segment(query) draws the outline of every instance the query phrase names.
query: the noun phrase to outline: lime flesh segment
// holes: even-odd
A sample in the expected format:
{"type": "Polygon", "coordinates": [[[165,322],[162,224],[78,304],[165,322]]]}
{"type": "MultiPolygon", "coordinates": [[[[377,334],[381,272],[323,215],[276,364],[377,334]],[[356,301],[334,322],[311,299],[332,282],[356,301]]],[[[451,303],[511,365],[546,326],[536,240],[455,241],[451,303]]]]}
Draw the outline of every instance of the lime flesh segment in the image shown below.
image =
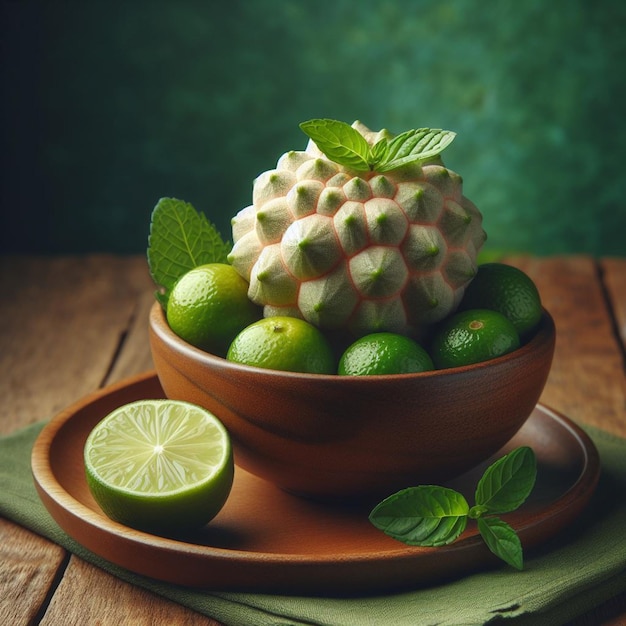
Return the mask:
{"type": "Polygon", "coordinates": [[[213,414],[197,406],[182,401],[162,400],[142,400],[118,408],[96,425],[85,442],[84,457],[87,482],[95,500],[109,517],[131,527],[152,531],[170,531],[203,526],[221,510],[231,490],[234,471],[232,450],[228,432],[213,414]]]}

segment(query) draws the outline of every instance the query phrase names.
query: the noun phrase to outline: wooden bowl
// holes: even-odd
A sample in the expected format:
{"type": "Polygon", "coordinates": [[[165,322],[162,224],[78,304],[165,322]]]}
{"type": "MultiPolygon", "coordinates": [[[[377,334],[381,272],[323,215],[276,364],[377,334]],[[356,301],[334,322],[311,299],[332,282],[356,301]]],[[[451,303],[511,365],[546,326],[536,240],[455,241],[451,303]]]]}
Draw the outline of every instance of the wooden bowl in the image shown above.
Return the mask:
{"type": "Polygon", "coordinates": [[[366,498],[374,500],[409,486],[444,482],[465,472],[494,454],[520,429],[536,405],[549,374],[555,345],[555,325],[549,313],[544,311],[539,328],[529,342],[508,355],[475,365],[423,373],[369,377],[299,374],[239,365],[202,351],[186,343],[170,330],[160,305],[155,303],[149,316],[150,341],[155,367],[164,392],[169,398],[187,400],[209,409],[225,424],[233,440],[236,463],[248,471],[298,495],[325,499],[366,498]]]}

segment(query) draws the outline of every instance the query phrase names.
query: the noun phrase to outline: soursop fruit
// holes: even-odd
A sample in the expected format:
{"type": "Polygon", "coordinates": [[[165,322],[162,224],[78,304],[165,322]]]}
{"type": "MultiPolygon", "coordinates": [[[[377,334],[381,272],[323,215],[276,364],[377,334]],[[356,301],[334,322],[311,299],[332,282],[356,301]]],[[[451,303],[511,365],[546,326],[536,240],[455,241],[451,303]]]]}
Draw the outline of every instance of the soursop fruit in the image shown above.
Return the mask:
{"type": "Polygon", "coordinates": [[[482,224],[482,215],[473,203],[462,195],[462,177],[444,166],[439,153],[454,139],[454,132],[426,129],[411,130],[394,137],[386,129],[375,133],[357,121],[352,126],[332,120],[311,120],[300,125],[310,139],[304,151],[290,151],[280,157],[275,169],[264,172],[254,181],[252,203],[232,219],[233,247],[228,260],[249,283],[249,298],[264,308],[264,316],[285,315],[300,317],[323,329],[348,329],[357,336],[381,330],[418,335],[425,327],[446,317],[457,308],[467,284],[476,273],[476,256],[486,237],[482,224]]]}

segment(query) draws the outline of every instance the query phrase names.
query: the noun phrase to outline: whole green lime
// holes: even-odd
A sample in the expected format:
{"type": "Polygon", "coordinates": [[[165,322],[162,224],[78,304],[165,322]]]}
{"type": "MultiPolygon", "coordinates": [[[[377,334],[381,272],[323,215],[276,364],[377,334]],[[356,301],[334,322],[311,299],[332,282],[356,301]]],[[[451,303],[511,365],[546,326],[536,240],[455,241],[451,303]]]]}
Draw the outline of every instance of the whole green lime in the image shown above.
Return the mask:
{"type": "Polygon", "coordinates": [[[437,369],[453,368],[485,361],[498,357],[513,351],[520,346],[519,336],[513,323],[501,313],[484,309],[475,309],[457,313],[446,320],[434,334],[431,345],[430,354],[437,369]]]}
{"type": "Polygon", "coordinates": [[[261,309],[250,301],[247,294],[248,284],[229,264],[212,263],[197,267],[184,274],[175,284],[169,296],[166,311],[167,323],[177,335],[194,346],[206,351],[224,357],[231,342],[238,333],[261,316],[261,309]]]}
{"type": "Polygon", "coordinates": [[[243,329],[234,339],[227,353],[227,359],[234,362],[267,369],[318,374],[334,374],[336,370],[335,358],[331,347],[327,339],[318,328],[299,318],[283,316],[263,318],[243,329]]]}
{"type": "Polygon", "coordinates": [[[355,375],[359,376],[412,373],[426,371],[434,369],[434,364],[425,349],[412,339],[403,335],[387,332],[381,332],[363,336],[350,345],[341,356],[338,369],[339,375],[355,375]]]}
{"type": "Polygon", "coordinates": [[[497,311],[506,316],[514,325],[520,336],[528,335],[538,326],[542,313],[542,306],[539,292],[535,284],[529,276],[518,268],[503,263],[487,263],[479,266],[476,275],[466,289],[459,310],[466,310],[479,308],[497,311]]]}

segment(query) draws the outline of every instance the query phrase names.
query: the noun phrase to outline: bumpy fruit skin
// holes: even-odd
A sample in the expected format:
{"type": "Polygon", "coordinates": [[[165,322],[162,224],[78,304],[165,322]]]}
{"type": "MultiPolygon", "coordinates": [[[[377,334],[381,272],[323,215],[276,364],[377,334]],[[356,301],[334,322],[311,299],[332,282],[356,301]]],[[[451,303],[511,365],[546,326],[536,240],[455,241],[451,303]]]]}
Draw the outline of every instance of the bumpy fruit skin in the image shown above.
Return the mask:
{"type": "MultiPolygon", "coordinates": [[[[280,158],[275,169],[264,172],[254,182],[252,204],[239,212],[231,221],[234,245],[228,260],[249,283],[249,298],[264,308],[264,316],[285,315],[300,317],[323,329],[348,329],[356,335],[385,331],[407,334],[418,333],[425,326],[441,320],[457,308],[467,284],[476,273],[476,256],[486,237],[482,227],[482,215],[473,203],[462,195],[462,178],[439,162],[421,165],[414,163],[385,173],[353,171],[326,158],[310,140],[305,151],[290,151],[280,158]]],[[[386,131],[374,132],[356,121],[353,125],[372,146],[381,138],[392,136],[386,131]]]]}

